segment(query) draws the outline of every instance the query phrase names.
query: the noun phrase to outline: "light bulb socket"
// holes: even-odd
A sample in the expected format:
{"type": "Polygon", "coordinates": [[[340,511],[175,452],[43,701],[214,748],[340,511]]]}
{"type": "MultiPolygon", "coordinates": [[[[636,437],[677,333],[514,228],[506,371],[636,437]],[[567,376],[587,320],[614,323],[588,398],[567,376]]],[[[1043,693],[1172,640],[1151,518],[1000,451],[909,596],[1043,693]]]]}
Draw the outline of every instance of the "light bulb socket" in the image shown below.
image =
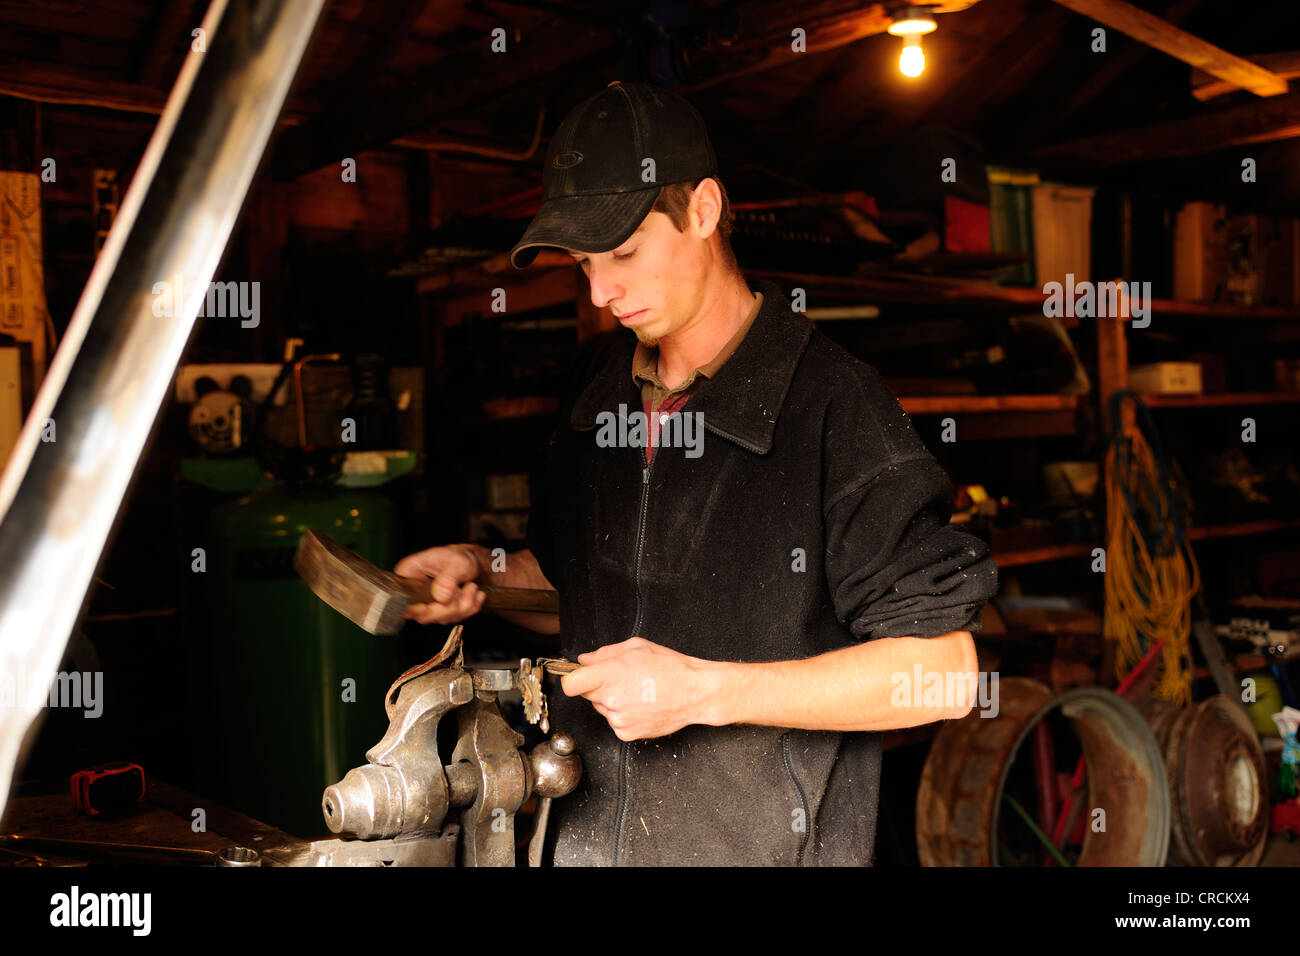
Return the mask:
{"type": "Polygon", "coordinates": [[[937,27],[937,23],[927,7],[914,5],[899,8],[893,15],[892,21],[887,29],[888,33],[895,36],[902,36],[907,37],[926,34],[934,31],[937,27]]]}

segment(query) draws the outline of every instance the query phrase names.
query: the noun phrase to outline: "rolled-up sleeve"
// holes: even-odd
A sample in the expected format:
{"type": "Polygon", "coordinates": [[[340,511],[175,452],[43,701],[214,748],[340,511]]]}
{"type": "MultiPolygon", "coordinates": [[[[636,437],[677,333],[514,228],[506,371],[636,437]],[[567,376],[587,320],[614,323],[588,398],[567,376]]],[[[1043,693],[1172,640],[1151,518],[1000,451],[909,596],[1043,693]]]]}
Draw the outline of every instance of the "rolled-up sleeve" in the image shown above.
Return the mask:
{"type": "Polygon", "coordinates": [[[951,482],[932,455],[923,453],[893,460],[874,474],[847,488],[826,505],[826,577],[837,615],[860,641],[886,637],[935,637],[958,629],[978,633],[980,607],[997,592],[997,570],[982,539],[949,524],[953,495],[951,482]]]}

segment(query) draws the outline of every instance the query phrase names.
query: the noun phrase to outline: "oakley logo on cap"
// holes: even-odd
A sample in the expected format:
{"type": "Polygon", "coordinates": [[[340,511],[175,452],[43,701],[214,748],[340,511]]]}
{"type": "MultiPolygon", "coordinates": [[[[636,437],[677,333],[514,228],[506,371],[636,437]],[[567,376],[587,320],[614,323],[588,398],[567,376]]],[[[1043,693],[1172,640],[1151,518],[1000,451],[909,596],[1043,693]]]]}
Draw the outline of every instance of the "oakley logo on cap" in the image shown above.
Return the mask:
{"type": "Polygon", "coordinates": [[[584,157],[582,153],[570,150],[559,153],[554,158],[552,164],[555,168],[568,168],[576,165],[583,161],[584,157]]]}

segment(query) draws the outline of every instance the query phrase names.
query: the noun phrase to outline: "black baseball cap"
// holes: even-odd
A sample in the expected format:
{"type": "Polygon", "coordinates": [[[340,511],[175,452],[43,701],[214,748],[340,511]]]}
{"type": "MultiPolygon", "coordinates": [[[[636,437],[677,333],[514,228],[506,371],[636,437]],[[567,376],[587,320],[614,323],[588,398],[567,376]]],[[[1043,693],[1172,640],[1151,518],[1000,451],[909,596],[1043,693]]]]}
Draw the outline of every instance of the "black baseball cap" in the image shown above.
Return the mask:
{"type": "Polygon", "coordinates": [[[652,84],[614,82],[576,106],[564,119],[549,144],[543,175],[543,198],[538,212],[510,254],[511,263],[520,270],[533,262],[540,247],[553,246],[594,253],[610,251],[625,242],[650,213],[662,186],[717,175],[716,158],[701,115],[680,95],[652,84]]]}

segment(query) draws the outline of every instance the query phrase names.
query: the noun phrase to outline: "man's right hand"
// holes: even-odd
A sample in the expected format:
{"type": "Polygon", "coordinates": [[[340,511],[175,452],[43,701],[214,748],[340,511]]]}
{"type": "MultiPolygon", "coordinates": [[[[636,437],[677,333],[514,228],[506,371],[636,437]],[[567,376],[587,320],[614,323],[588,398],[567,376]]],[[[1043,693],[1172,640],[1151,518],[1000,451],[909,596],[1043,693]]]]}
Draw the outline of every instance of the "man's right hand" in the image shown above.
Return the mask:
{"type": "Polygon", "coordinates": [[[484,607],[485,595],[475,582],[482,570],[473,545],[455,544],[435,547],[409,555],[398,562],[394,570],[399,576],[431,581],[434,603],[413,603],[407,607],[405,617],[421,624],[455,624],[476,614],[484,607]]]}

